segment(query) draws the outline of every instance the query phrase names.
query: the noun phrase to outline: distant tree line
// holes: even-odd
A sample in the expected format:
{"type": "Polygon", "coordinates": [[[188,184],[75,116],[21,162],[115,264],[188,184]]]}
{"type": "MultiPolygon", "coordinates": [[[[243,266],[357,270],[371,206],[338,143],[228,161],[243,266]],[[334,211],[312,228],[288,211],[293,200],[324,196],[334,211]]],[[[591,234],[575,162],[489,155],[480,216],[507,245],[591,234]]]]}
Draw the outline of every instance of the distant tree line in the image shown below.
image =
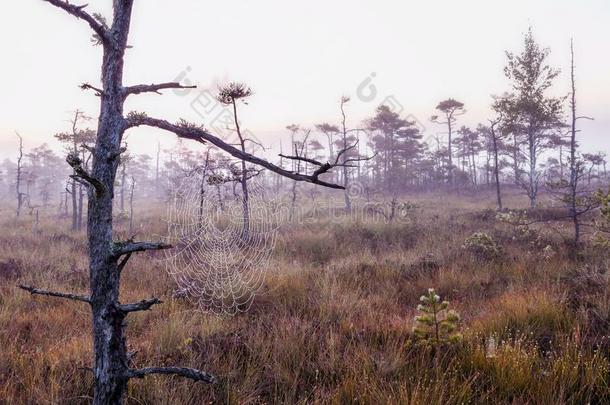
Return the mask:
{"type": "MultiPolygon", "coordinates": [[[[463,102],[450,98],[438,102],[429,121],[439,129],[436,135],[425,138],[419,123],[402,116],[387,105],[378,106],[371,117],[354,125],[349,120],[349,96],[339,98],[337,122],[321,122],[308,127],[298,124],[286,125],[288,143],[282,140],[277,165],[287,170],[312,174],[325,162],[340,164],[341,170],[324,172],[320,177],[345,187],[344,197],[346,210],[351,209],[350,187],[358,187],[358,192],[368,199],[375,194],[395,197],[401,193],[415,191],[463,192],[495,189],[498,207],[502,209],[502,187],[519,187],[528,198],[532,207],[536,207],[541,189],[548,191],[577,214],[584,197],[607,182],[607,160],[605,152],[579,153],[576,121],[587,117],[576,115],[574,60],[571,67],[572,92],[564,97],[549,95],[560,72],[548,64],[549,50],[538,45],[530,28],[524,35],[523,48],[518,53],[508,52],[504,72],[510,87],[490,101],[491,115],[487,121],[471,127],[459,123],[467,112],[463,102]]],[[[280,193],[284,188],[283,175],[263,172],[247,162],[220,153],[214,148],[194,150],[183,145],[181,139],[173,148],[163,149],[158,145],[155,156],[131,153],[124,139],[116,179],[118,217],[134,219],[129,207],[133,206],[133,199],[167,198],[184,176],[203,167],[206,176],[212,176],[221,202],[222,194],[243,195],[244,221],[248,216],[248,181],[255,176],[280,193]]],[[[87,196],[86,189],[73,170],[71,174],[62,162],[66,156],[75,155],[86,170],[89,166],[95,132],[86,126],[91,119],[79,110],[75,110],[66,131],[54,135],[64,146],[64,158],[44,144],[25,153],[21,145],[17,164],[5,159],[0,169],[2,188],[7,197],[16,195],[17,214],[55,207],[58,217],[71,219],[71,229],[81,230],[87,196]]],[[[253,95],[251,88],[241,83],[229,83],[219,88],[218,101],[232,109],[236,144],[243,153],[261,152],[263,145],[242,133],[236,103],[253,95]]],[[[319,191],[311,185],[290,182],[285,194],[294,207],[301,193],[315,199],[319,191]]]]}

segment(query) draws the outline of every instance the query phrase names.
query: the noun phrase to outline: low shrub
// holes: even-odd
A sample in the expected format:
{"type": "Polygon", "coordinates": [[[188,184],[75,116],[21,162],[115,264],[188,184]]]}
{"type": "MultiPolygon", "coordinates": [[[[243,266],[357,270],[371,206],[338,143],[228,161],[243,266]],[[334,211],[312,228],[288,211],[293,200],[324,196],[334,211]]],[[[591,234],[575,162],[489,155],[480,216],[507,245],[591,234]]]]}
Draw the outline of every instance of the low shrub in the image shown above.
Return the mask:
{"type": "Polygon", "coordinates": [[[476,232],[467,238],[462,246],[463,249],[467,251],[475,257],[475,259],[483,261],[491,261],[499,258],[502,254],[502,250],[488,234],[481,232],[476,232]]]}

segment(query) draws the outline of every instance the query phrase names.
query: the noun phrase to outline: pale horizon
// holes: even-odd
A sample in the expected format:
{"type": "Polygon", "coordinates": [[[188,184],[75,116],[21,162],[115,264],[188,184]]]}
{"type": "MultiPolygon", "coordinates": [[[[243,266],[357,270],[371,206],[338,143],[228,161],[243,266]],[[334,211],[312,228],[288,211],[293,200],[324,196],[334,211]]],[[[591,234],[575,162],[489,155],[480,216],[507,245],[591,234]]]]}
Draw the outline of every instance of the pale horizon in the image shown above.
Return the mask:
{"type": "MultiPolygon", "coordinates": [[[[276,148],[287,124],[295,123],[312,128],[317,122],[339,122],[338,100],[343,94],[353,97],[348,109],[348,123],[354,127],[373,115],[375,107],[390,96],[403,107],[403,115],[418,118],[426,128],[424,137],[444,132],[444,128],[427,121],[438,101],[452,96],[465,103],[467,111],[458,124],[472,126],[489,119],[491,95],[510,90],[503,73],[506,50],[520,51],[524,32],[531,25],[538,43],[551,49],[550,64],[562,70],[551,92],[560,96],[569,93],[570,38],[575,38],[578,114],[594,117],[595,121],[580,121],[580,141],[583,152],[610,151],[606,138],[609,131],[610,58],[604,50],[610,36],[610,3],[599,0],[581,1],[495,2],[476,0],[458,3],[446,1],[420,2],[324,2],[316,0],[302,5],[270,0],[253,3],[242,1],[216,3],[191,1],[168,2],[154,1],[136,3],[125,69],[124,85],[163,82],[183,77],[201,88],[179,97],[172,90],[130,99],[128,108],[172,121],[182,118],[207,125],[206,118],[196,114],[191,105],[201,90],[228,81],[244,81],[256,91],[248,106],[241,107],[241,121],[267,146],[276,148]],[[376,90],[376,97],[359,98],[357,89],[368,78],[376,90]]],[[[44,143],[59,148],[52,134],[66,130],[70,112],[77,108],[96,118],[98,111],[98,97],[77,87],[84,82],[98,84],[102,49],[91,45],[89,28],[66,14],[39,1],[13,2],[2,15],[0,27],[6,64],[0,83],[3,89],[0,116],[0,158],[16,158],[16,130],[24,136],[26,150],[44,143]]],[[[167,148],[177,142],[174,135],[151,129],[131,130],[128,143],[134,152],[153,154],[158,140],[167,148]]],[[[92,0],[86,10],[109,16],[111,1],[92,0]]]]}

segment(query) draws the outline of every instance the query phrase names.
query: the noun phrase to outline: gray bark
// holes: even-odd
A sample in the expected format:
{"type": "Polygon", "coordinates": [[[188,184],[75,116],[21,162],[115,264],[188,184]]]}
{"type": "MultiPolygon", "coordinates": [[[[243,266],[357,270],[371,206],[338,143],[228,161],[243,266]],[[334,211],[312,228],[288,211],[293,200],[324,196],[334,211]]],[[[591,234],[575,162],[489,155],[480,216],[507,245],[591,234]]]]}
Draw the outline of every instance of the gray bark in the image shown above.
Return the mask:
{"type": "Polygon", "coordinates": [[[87,229],[90,265],[90,284],[93,321],[95,362],[94,367],[94,404],[121,404],[127,387],[128,362],[123,322],[126,314],[119,310],[119,290],[120,276],[117,261],[109,247],[113,245],[113,200],[115,176],[119,162],[119,150],[123,132],[123,104],[124,100],[122,88],[123,60],[129,29],[133,1],[114,1],[114,15],[111,33],[114,38],[113,43],[104,45],[102,68],[102,78],[103,90],[95,149],[93,155],[92,176],[102,183],[106,191],[89,198],[87,229]]]}

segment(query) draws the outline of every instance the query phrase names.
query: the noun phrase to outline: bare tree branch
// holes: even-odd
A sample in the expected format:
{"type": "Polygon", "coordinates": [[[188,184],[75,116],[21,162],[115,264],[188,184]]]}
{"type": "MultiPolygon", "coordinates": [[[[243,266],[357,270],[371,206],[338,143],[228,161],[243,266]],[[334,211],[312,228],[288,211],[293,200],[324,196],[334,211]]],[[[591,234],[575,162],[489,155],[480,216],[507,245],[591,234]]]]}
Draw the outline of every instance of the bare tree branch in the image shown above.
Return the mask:
{"type": "Polygon", "coordinates": [[[80,145],[81,147],[82,148],[88,151],[92,154],[95,152],[95,147],[87,145],[87,144],[84,143],[80,145]]]}
{"type": "Polygon", "coordinates": [[[348,163],[355,162],[372,160],[374,158],[378,155],[378,152],[375,152],[373,155],[369,156],[359,156],[354,158],[350,158],[345,160],[344,163],[348,163]]]}
{"type": "Polygon", "coordinates": [[[159,90],[168,89],[185,89],[196,88],[196,85],[188,86],[184,86],[177,82],[168,82],[166,83],[155,84],[143,85],[145,84],[125,87],[123,89],[123,93],[124,97],[133,94],[138,94],[146,92],[152,92],[160,94],[159,90]]]}
{"type": "Polygon", "coordinates": [[[250,142],[261,147],[263,151],[267,151],[266,150],[265,146],[261,143],[257,141],[250,138],[244,138],[244,142],[250,142]]]}
{"type": "Polygon", "coordinates": [[[190,368],[180,367],[149,367],[151,368],[133,369],[129,370],[127,376],[129,378],[142,378],[148,375],[157,374],[176,375],[198,381],[206,382],[214,385],[217,381],[216,377],[212,375],[202,371],[190,368]]]}
{"type": "Polygon", "coordinates": [[[290,155],[279,154],[278,156],[288,159],[294,160],[298,160],[302,161],[318,166],[322,166],[325,164],[314,159],[309,158],[300,156],[290,155]]]}
{"type": "Polygon", "coordinates": [[[339,161],[341,156],[346,153],[350,150],[354,148],[358,145],[358,141],[355,142],[355,143],[339,151],[335,159],[335,163],[336,165],[339,161]]]}
{"type": "Polygon", "coordinates": [[[143,300],[133,303],[123,304],[119,307],[122,312],[126,313],[130,312],[143,311],[149,310],[153,305],[160,304],[163,302],[157,298],[153,298],[151,299],[147,299],[143,300]]]}
{"type": "Polygon", "coordinates": [[[90,187],[90,183],[89,183],[79,177],[79,176],[73,175],[68,176],[78,183],[86,187],[90,187]]]}
{"type": "Polygon", "coordinates": [[[62,0],[43,0],[63,10],[79,19],[85,20],[93,30],[105,44],[111,42],[111,37],[107,29],[91,15],[84,11],[84,8],[87,7],[87,4],[78,6],[62,0]]]}
{"type": "Polygon", "coordinates": [[[329,170],[332,166],[325,170],[313,175],[309,175],[288,171],[265,160],[245,152],[225,142],[221,139],[202,128],[192,124],[184,123],[178,125],[170,123],[164,120],[149,117],[144,114],[132,113],[125,120],[125,129],[143,125],[163,129],[174,133],[182,138],[194,140],[203,143],[209,142],[235,157],[242,160],[258,165],[283,176],[298,181],[302,181],[337,189],[342,189],[345,187],[321,180],[317,176],[329,170]]]}
{"type": "Polygon", "coordinates": [[[117,158],[122,154],[127,151],[127,147],[126,146],[124,147],[120,147],[117,152],[113,153],[108,153],[107,157],[109,161],[110,160],[113,160],[117,158]]]}
{"type": "Polygon", "coordinates": [[[132,253],[127,253],[123,258],[118,264],[118,268],[119,274],[124,269],[127,263],[131,257],[132,253]]]}
{"type": "Polygon", "coordinates": [[[105,186],[97,179],[91,176],[82,166],[82,161],[75,153],[69,153],[66,159],[67,163],[74,169],[75,175],[69,176],[77,180],[81,180],[85,182],[89,185],[94,187],[95,190],[98,197],[100,197],[105,194],[106,190],[105,186]]]}
{"type": "Polygon", "coordinates": [[[105,93],[104,92],[103,90],[93,86],[88,83],[84,83],[79,86],[82,90],[92,90],[94,91],[96,96],[101,96],[105,93]]]}
{"type": "Polygon", "coordinates": [[[333,166],[329,163],[328,162],[322,165],[311,174],[313,175],[311,176],[316,177],[331,170],[333,166]]]}
{"type": "Polygon", "coordinates": [[[127,255],[132,253],[145,251],[152,250],[159,250],[168,249],[172,248],[172,245],[161,242],[141,242],[126,241],[122,242],[115,242],[113,250],[115,257],[119,257],[123,255],[127,255]]]}
{"type": "Polygon", "coordinates": [[[33,295],[42,295],[55,297],[68,299],[82,302],[91,303],[90,297],[86,296],[52,291],[35,288],[30,286],[22,285],[18,285],[19,288],[29,292],[33,295]]]}
{"type": "Polygon", "coordinates": [[[295,155],[289,155],[279,154],[279,156],[288,159],[306,162],[320,167],[314,171],[311,176],[312,177],[316,178],[320,175],[329,171],[334,168],[339,167],[358,167],[349,163],[368,160],[375,158],[376,154],[370,157],[362,157],[346,159],[345,161],[340,163],[339,160],[343,154],[357,146],[357,141],[355,144],[351,145],[346,148],[339,151],[334,162],[334,163],[327,162],[323,163],[314,159],[303,156],[295,155]]]}

